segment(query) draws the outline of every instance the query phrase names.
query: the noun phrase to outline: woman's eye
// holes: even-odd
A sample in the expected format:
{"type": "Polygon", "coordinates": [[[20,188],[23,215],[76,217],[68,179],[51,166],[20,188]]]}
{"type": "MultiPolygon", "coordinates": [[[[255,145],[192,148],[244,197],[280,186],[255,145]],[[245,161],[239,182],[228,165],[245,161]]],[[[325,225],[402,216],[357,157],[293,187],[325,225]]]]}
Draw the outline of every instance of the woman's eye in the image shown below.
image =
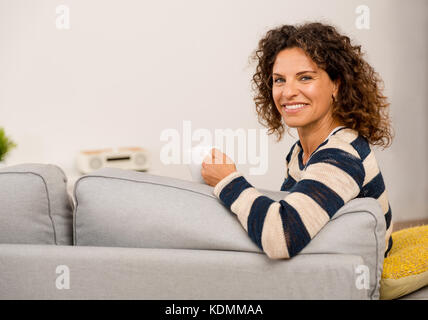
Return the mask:
{"type": "Polygon", "coordinates": [[[309,76],[304,76],[300,79],[303,80],[308,80],[313,79],[309,76]]]}
{"type": "Polygon", "coordinates": [[[284,81],[284,79],[280,78],[278,78],[274,80],[275,83],[279,83],[284,81]]]}

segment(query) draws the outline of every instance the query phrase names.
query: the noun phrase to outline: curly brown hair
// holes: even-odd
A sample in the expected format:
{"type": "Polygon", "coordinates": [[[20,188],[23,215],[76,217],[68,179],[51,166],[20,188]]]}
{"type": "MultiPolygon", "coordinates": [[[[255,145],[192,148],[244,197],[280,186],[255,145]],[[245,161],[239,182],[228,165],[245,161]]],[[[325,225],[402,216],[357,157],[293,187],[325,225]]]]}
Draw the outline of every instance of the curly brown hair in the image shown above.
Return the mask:
{"type": "Polygon", "coordinates": [[[268,134],[276,133],[279,142],[283,136],[285,124],[283,124],[281,115],[275,106],[272,94],[272,70],[277,54],[287,48],[301,48],[316,63],[318,67],[326,71],[332,81],[339,80],[339,89],[337,97],[333,104],[333,116],[347,127],[355,130],[371,144],[387,147],[391,144],[393,136],[391,124],[388,113],[389,104],[386,97],[382,94],[383,82],[373,68],[364,60],[360,45],[352,45],[349,37],[340,34],[335,27],[317,22],[313,22],[295,26],[291,25],[284,25],[269,31],[259,42],[258,47],[252,55],[252,60],[257,62],[256,71],[252,78],[253,87],[255,93],[254,99],[259,122],[268,128],[268,134]]]}

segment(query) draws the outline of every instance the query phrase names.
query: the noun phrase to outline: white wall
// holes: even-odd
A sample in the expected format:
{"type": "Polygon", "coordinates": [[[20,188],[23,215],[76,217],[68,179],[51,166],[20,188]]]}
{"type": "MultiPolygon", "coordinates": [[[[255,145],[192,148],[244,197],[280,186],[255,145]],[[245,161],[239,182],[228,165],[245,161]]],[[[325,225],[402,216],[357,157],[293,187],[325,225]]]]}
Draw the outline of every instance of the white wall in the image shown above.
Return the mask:
{"type": "MultiPolygon", "coordinates": [[[[159,151],[166,143],[160,141],[160,133],[167,128],[174,128],[181,132],[183,120],[190,120],[193,130],[200,128],[262,129],[256,118],[250,83],[253,67],[248,65],[248,58],[265,32],[276,25],[318,20],[334,24],[362,45],[368,60],[384,79],[397,137],[391,148],[376,153],[386,182],[395,221],[428,218],[428,174],[427,121],[428,27],[427,16],[428,2],[424,0],[339,1],[231,0],[202,1],[198,0],[131,1],[79,0],[0,0],[0,124],[19,146],[8,157],[8,165],[25,162],[56,163],[71,175],[75,175],[74,159],[79,150],[135,145],[147,148],[153,154],[152,173],[187,179],[191,178],[185,165],[163,165],[159,159],[159,151]],[[70,30],[58,30],[55,23],[57,6],[63,4],[70,8],[70,30]],[[356,7],[362,4],[370,7],[370,30],[356,29],[356,7]]],[[[284,175],[284,158],[295,139],[287,136],[279,143],[269,137],[269,172],[262,176],[248,176],[249,165],[237,166],[257,188],[279,189],[284,175]]]]}

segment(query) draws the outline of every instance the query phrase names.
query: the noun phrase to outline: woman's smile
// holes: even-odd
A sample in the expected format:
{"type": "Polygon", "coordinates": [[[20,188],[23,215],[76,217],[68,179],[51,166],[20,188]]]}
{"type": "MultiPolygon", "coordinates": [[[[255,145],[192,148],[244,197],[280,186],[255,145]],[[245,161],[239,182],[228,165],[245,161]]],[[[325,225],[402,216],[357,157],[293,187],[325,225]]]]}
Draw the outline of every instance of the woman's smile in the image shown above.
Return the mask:
{"type": "Polygon", "coordinates": [[[303,103],[287,103],[282,105],[282,110],[287,114],[293,115],[306,108],[310,106],[309,104],[303,103]]]}

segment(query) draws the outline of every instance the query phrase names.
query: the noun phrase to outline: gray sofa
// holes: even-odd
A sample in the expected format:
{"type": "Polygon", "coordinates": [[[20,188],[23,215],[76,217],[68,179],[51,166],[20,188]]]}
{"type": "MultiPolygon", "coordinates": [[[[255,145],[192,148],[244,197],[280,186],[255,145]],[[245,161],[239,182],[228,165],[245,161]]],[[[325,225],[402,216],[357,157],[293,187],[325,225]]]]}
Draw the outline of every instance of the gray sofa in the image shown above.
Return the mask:
{"type": "MultiPolygon", "coordinates": [[[[378,299],[384,252],[385,222],[378,202],[373,199],[355,199],[342,208],[332,219],[298,255],[288,260],[271,260],[253,243],[234,215],[215,198],[209,186],[192,182],[131,171],[108,168],[80,177],[75,184],[73,195],[67,193],[67,178],[59,166],[44,164],[21,164],[0,169],[0,299],[234,299],[378,299]]],[[[261,190],[278,201],[287,193],[261,190]]]]}

